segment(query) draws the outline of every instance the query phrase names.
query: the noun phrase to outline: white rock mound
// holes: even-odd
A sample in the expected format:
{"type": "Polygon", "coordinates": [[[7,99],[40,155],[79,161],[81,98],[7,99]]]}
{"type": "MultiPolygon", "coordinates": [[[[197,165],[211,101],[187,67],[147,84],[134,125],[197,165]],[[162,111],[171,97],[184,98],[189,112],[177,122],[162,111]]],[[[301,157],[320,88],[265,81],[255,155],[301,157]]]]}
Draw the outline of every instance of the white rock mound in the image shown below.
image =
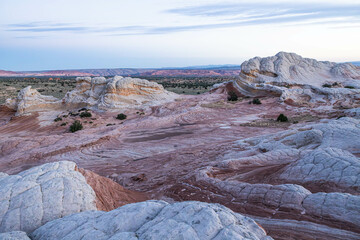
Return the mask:
{"type": "Polygon", "coordinates": [[[233,212],[229,209],[221,205],[198,202],[183,202],[170,204],[163,201],[147,201],[139,203],[129,204],[109,212],[91,211],[71,215],[48,223],[38,229],[31,234],[31,238],[35,240],[56,239],[97,239],[101,240],[120,239],[128,240],[147,239],[169,239],[200,240],[212,239],[216,240],[237,239],[273,239],[267,236],[265,232],[256,222],[249,218],[233,212]]]}
{"type": "Polygon", "coordinates": [[[0,232],[23,231],[29,233],[44,224],[55,219],[63,217],[70,214],[88,210],[96,210],[95,197],[95,192],[87,183],[84,176],[80,172],[75,171],[76,165],[74,162],[62,161],[63,162],[48,163],[22,172],[16,175],[0,174],[0,232]]]}
{"type": "Polygon", "coordinates": [[[359,100],[360,94],[360,68],[350,63],[343,63],[339,64],[331,62],[324,62],[302,57],[294,53],[290,53],[280,52],[274,56],[264,58],[256,57],[244,62],[241,66],[240,80],[234,81],[234,85],[241,94],[248,96],[255,97],[272,95],[281,96],[281,99],[303,104],[304,103],[329,103],[334,104],[336,100],[342,99],[346,96],[351,99],[345,101],[353,103],[354,99],[359,100]]]}
{"type": "Polygon", "coordinates": [[[68,104],[85,104],[86,106],[95,107],[102,109],[114,109],[141,106],[148,106],[160,104],[169,101],[174,100],[177,96],[176,94],[165,90],[162,85],[142,79],[126,77],[124,78],[120,76],[115,76],[115,77],[107,80],[103,77],[89,78],[91,77],[81,78],[77,78],[77,86],[75,90],[68,92],[64,98],[64,102],[68,104]]]}
{"type": "Polygon", "coordinates": [[[321,222],[330,225],[337,221],[339,228],[360,229],[360,161],[359,157],[360,149],[360,120],[358,119],[344,117],[337,120],[324,120],[320,123],[299,127],[270,135],[239,140],[234,144],[233,149],[228,151],[215,166],[203,168],[196,176],[196,180],[202,184],[209,184],[215,186],[221,194],[233,197],[231,202],[235,202],[247,209],[261,209],[275,215],[280,212],[296,216],[307,216],[315,222],[321,222]]]}
{"type": "Polygon", "coordinates": [[[128,77],[124,78],[120,76],[115,76],[114,78],[106,79],[103,77],[78,77],[76,87],[73,91],[67,92],[64,98],[60,100],[51,96],[42,96],[37,90],[33,90],[30,86],[20,91],[17,99],[8,99],[5,105],[8,107],[17,111],[17,115],[21,115],[37,111],[62,110],[69,110],[82,107],[86,107],[105,110],[110,109],[121,109],[152,106],[175,100],[179,96],[174,93],[166,91],[162,85],[142,79],[128,77]]]}
{"type": "Polygon", "coordinates": [[[55,110],[60,108],[61,106],[61,102],[56,98],[52,96],[45,96],[40,94],[36,89],[32,89],[30,85],[20,91],[16,99],[7,99],[5,105],[10,108],[16,110],[17,114],[17,115],[21,115],[25,114],[29,112],[36,111],[40,109],[53,109],[55,110]]]}
{"type": "Polygon", "coordinates": [[[30,239],[25,232],[17,231],[13,231],[15,232],[0,233],[0,240],[30,240],[30,239]]]}

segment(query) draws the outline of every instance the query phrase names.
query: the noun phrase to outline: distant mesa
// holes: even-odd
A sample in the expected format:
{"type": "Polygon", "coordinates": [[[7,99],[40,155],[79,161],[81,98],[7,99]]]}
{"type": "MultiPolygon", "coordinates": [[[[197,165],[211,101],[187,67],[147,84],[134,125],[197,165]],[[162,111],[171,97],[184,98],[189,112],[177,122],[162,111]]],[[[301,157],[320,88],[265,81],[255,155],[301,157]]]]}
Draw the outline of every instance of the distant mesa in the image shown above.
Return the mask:
{"type": "Polygon", "coordinates": [[[65,97],[61,100],[54,97],[41,95],[37,90],[33,89],[29,86],[20,91],[16,99],[7,99],[5,105],[11,109],[16,111],[17,115],[21,115],[36,111],[73,109],[82,107],[86,107],[103,110],[132,108],[156,105],[174,100],[178,95],[174,93],[166,91],[163,86],[154,82],[150,82],[146,80],[135,78],[116,76],[109,79],[102,77],[78,77],[76,88],[71,91],[66,93],[65,97]]]}

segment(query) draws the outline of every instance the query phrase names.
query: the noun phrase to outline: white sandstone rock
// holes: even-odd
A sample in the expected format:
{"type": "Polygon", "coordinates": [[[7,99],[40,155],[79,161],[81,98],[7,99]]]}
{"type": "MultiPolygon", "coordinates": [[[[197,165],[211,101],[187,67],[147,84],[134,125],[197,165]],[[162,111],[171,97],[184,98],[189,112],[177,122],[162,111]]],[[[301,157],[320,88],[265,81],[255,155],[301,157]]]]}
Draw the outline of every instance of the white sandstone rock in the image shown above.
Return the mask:
{"type": "Polygon", "coordinates": [[[350,63],[337,64],[332,62],[323,62],[312,59],[302,57],[294,53],[290,53],[280,52],[274,56],[264,58],[256,57],[244,62],[241,66],[240,80],[234,81],[234,86],[244,95],[255,97],[260,96],[274,95],[280,96],[282,100],[291,100],[295,103],[306,104],[312,103],[333,104],[341,98],[343,105],[353,104],[360,97],[360,68],[350,63]],[[326,84],[331,87],[322,87],[326,84]],[[345,95],[347,99],[344,102],[345,95]]]}
{"type": "Polygon", "coordinates": [[[0,233],[0,240],[30,240],[30,239],[25,232],[17,231],[12,231],[14,232],[0,233]]]}
{"type": "Polygon", "coordinates": [[[163,201],[148,201],[139,203],[129,204],[109,212],[91,211],[71,215],[48,223],[38,229],[31,234],[32,239],[36,240],[53,239],[73,239],[71,240],[84,239],[112,240],[119,239],[183,239],[187,240],[226,239],[273,239],[265,235],[265,231],[252,219],[233,212],[229,209],[221,205],[198,202],[182,202],[170,204],[163,201]]]}
{"type": "Polygon", "coordinates": [[[60,100],[51,96],[44,96],[29,87],[22,89],[18,95],[17,99],[7,99],[6,106],[17,111],[17,115],[25,114],[37,111],[60,110],[65,110],[86,107],[105,110],[110,109],[121,109],[143,107],[156,105],[171,101],[179,96],[174,93],[166,91],[163,86],[154,82],[150,82],[146,80],[135,78],[115,76],[114,78],[106,79],[103,77],[78,77],[76,87],[73,91],[67,92],[64,98],[60,100]]]}
{"type": "Polygon", "coordinates": [[[95,194],[92,188],[87,183],[83,175],[79,172],[75,170],[76,164],[72,162],[62,161],[63,162],[48,163],[22,172],[16,175],[4,176],[0,178],[0,232],[8,232],[21,230],[29,233],[47,222],[63,217],[70,214],[88,210],[96,210],[95,199],[95,194]]]}

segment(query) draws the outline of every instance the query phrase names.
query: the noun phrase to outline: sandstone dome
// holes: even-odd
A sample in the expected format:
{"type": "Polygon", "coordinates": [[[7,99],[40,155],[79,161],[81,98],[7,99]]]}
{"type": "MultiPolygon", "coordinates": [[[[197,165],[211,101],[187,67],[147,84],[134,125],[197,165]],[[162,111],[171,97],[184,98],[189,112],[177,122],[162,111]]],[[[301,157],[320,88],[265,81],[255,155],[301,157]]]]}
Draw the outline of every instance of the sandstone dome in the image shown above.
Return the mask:
{"type": "Polygon", "coordinates": [[[71,239],[75,240],[86,239],[126,239],[131,240],[144,239],[171,239],[200,240],[215,239],[213,240],[239,239],[268,240],[273,239],[265,234],[265,232],[256,222],[249,218],[233,212],[229,209],[218,204],[213,204],[198,202],[183,202],[170,204],[163,201],[150,201],[126,205],[110,212],[90,211],[78,214],[74,214],[64,218],[59,219],[44,225],[31,234],[32,239],[38,240],[53,239],[71,239]]]}
{"type": "Polygon", "coordinates": [[[307,104],[311,103],[322,104],[333,104],[338,100],[346,97],[346,105],[359,104],[360,92],[360,67],[354,65],[350,63],[338,63],[323,61],[318,61],[314,59],[304,58],[294,53],[280,52],[274,56],[262,58],[256,57],[242,63],[239,79],[233,81],[233,85],[240,95],[253,97],[272,96],[279,96],[281,100],[299,104],[307,104]]]}
{"type": "Polygon", "coordinates": [[[113,109],[121,109],[143,107],[157,105],[172,101],[179,96],[174,93],[165,90],[162,85],[142,79],[126,77],[116,76],[109,79],[102,77],[78,77],[76,80],[76,85],[75,89],[67,93],[63,99],[58,99],[54,97],[41,95],[37,90],[33,89],[29,86],[21,90],[16,99],[8,99],[5,105],[10,108],[17,111],[17,115],[21,115],[37,111],[60,110],[69,110],[84,107],[88,107],[94,109],[108,110],[113,109]]]}

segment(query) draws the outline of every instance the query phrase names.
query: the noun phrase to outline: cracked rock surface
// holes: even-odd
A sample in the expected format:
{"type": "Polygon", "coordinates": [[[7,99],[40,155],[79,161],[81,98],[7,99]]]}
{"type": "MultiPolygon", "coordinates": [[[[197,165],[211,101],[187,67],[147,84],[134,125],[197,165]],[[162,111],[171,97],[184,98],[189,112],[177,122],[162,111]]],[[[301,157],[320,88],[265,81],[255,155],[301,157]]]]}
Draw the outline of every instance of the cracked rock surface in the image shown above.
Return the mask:
{"type": "Polygon", "coordinates": [[[0,232],[8,232],[21,230],[29,233],[44,224],[55,219],[63,217],[70,214],[88,210],[96,210],[95,199],[95,194],[93,190],[87,183],[83,175],[79,172],[75,171],[75,163],[67,161],[61,162],[49,163],[27,170],[15,175],[8,175],[4,174],[0,175],[0,232]]]}
{"type": "Polygon", "coordinates": [[[253,220],[249,218],[233,212],[229,209],[218,204],[211,204],[199,202],[185,202],[169,204],[163,201],[148,201],[139,203],[129,204],[109,212],[91,211],[71,215],[48,223],[38,229],[31,234],[32,239],[36,240],[55,239],[71,239],[75,240],[80,239],[125,239],[131,240],[142,239],[180,239],[203,240],[212,239],[216,240],[225,239],[271,239],[259,225],[253,220]]]}

